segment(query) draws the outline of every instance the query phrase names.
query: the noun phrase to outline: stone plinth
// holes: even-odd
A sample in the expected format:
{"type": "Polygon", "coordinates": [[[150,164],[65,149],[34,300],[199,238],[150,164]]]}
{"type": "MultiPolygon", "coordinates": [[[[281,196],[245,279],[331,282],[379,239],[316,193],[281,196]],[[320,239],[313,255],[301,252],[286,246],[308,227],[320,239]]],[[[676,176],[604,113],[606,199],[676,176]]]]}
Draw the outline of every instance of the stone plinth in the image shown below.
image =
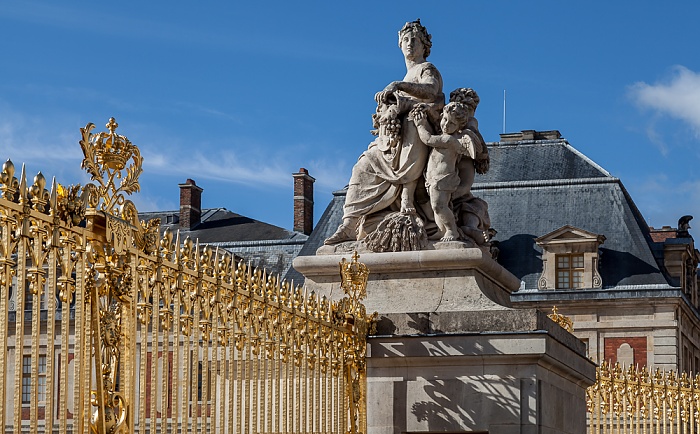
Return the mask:
{"type": "MultiPolygon", "coordinates": [[[[368,312],[376,311],[380,313],[437,312],[503,309],[503,306],[510,306],[510,293],[519,287],[520,281],[477,247],[468,249],[434,250],[388,253],[363,253],[360,259],[370,270],[365,303],[368,312]]],[[[336,301],[344,296],[340,284],[338,264],[343,257],[350,260],[351,254],[296,257],[292,266],[305,276],[307,288],[336,301]]]]}
{"type": "MultiPolygon", "coordinates": [[[[595,381],[595,365],[586,357],[583,343],[554,323],[542,311],[509,308],[511,292],[519,287],[519,280],[477,248],[463,249],[389,253],[363,253],[359,259],[371,269],[365,303],[368,312],[379,311],[377,334],[368,339],[367,378],[368,434],[389,434],[431,432],[550,433],[586,433],[585,388],[595,381]]],[[[347,254],[296,258],[293,266],[305,275],[307,288],[336,300],[342,297],[338,263],[347,254]]]]}
{"type": "Polygon", "coordinates": [[[521,310],[510,309],[502,311],[451,312],[424,314],[390,314],[381,316],[377,335],[368,339],[367,373],[368,377],[368,433],[464,432],[515,433],[586,433],[585,388],[595,381],[595,365],[586,357],[583,343],[554,323],[543,313],[533,309],[521,310]]]}

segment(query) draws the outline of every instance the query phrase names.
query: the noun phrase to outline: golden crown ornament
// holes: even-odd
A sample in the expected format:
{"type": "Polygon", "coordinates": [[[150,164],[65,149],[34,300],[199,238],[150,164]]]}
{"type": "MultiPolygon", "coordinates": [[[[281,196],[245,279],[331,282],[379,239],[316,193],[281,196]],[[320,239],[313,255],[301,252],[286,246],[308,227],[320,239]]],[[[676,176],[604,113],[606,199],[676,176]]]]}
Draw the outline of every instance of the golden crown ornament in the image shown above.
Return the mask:
{"type": "Polygon", "coordinates": [[[91,199],[92,205],[96,207],[101,200],[100,209],[114,215],[121,215],[120,207],[125,204],[125,200],[122,193],[131,194],[140,190],[138,179],[143,170],[142,167],[143,159],[137,146],[133,145],[126,136],[119,135],[115,131],[119,124],[111,117],[106,125],[108,132],[91,133],[96,126],[89,122],[85,128],[81,128],[82,137],[80,143],[85,157],[81,165],[91,176],[91,180],[99,182],[91,199]],[[121,179],[120,185],[115,184],[117,179],[121,179]],[[127,166],[130,159],[131,163],[127,166]]]}

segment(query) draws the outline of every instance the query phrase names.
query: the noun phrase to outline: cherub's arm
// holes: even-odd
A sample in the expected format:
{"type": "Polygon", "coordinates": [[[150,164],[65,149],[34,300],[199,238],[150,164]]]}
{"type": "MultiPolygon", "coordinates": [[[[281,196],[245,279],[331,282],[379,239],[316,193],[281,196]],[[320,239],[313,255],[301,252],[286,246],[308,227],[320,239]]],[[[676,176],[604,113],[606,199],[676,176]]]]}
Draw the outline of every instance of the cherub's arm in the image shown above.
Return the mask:
{"type": "Polygon", "coordinates": [[[415,125],[420,138],[422,142],[429,146],[439,148],[444,148],[453,147],[458,144],[456,139],[446,134],[432,135],[427,128],[428,122],[427,116],[425,110],[421,107],[417,106],[410,113],[409,119],[413,119],[415,125]]]}
{"type": "Polygon", "coordinates": [[[449,135],[445,134],[433,135],[428,131],[424,125],[416,122],[416,127],[420,138],[422,142],[429,146],[437,148],[448,148],[453,147],[457,144],[456,139],[449,135]]]}

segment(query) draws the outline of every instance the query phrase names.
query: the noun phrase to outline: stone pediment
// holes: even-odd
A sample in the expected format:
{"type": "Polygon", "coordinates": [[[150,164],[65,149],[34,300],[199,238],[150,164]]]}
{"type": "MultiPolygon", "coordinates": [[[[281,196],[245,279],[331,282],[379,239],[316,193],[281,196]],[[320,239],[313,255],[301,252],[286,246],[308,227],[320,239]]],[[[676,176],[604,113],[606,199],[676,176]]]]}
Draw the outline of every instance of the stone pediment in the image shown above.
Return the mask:
{"type": "Polygon", "coordinates": [[[605,239],[604,235],[597,234],[569,225],[564,226],[534,240],[539,245],[545,245],[550,243],[571,242],[597,242],[601,245],[605,239]]]}

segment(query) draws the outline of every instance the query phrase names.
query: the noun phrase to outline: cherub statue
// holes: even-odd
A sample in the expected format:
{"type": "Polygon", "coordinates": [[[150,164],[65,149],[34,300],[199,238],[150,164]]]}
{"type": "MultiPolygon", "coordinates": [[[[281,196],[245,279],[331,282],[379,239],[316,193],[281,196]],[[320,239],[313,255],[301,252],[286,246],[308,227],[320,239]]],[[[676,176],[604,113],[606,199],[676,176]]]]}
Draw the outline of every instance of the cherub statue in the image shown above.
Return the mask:
{"type": "Polygon", "coordinates": [[[426,168],[425,178],[435,219],[439,232],[435,238],[440,237],[440,241],[453,241],[461,238],[453,212],[450,208],[450,201],[454,192],[460,187],[461,181],[457,165],[462,156],[473,159],[476,155],[475,144],[478,140],[473,131],[466,128],[470,117],[470,109],[467,105],[460,102],[451,102],[443,108],[440,124],[442,134],[432,135],[427,128],[428,123],[424,107],[418,105],[412,110],[411,115],[418,131],[421,141],[432,148],[426,168]]]}

